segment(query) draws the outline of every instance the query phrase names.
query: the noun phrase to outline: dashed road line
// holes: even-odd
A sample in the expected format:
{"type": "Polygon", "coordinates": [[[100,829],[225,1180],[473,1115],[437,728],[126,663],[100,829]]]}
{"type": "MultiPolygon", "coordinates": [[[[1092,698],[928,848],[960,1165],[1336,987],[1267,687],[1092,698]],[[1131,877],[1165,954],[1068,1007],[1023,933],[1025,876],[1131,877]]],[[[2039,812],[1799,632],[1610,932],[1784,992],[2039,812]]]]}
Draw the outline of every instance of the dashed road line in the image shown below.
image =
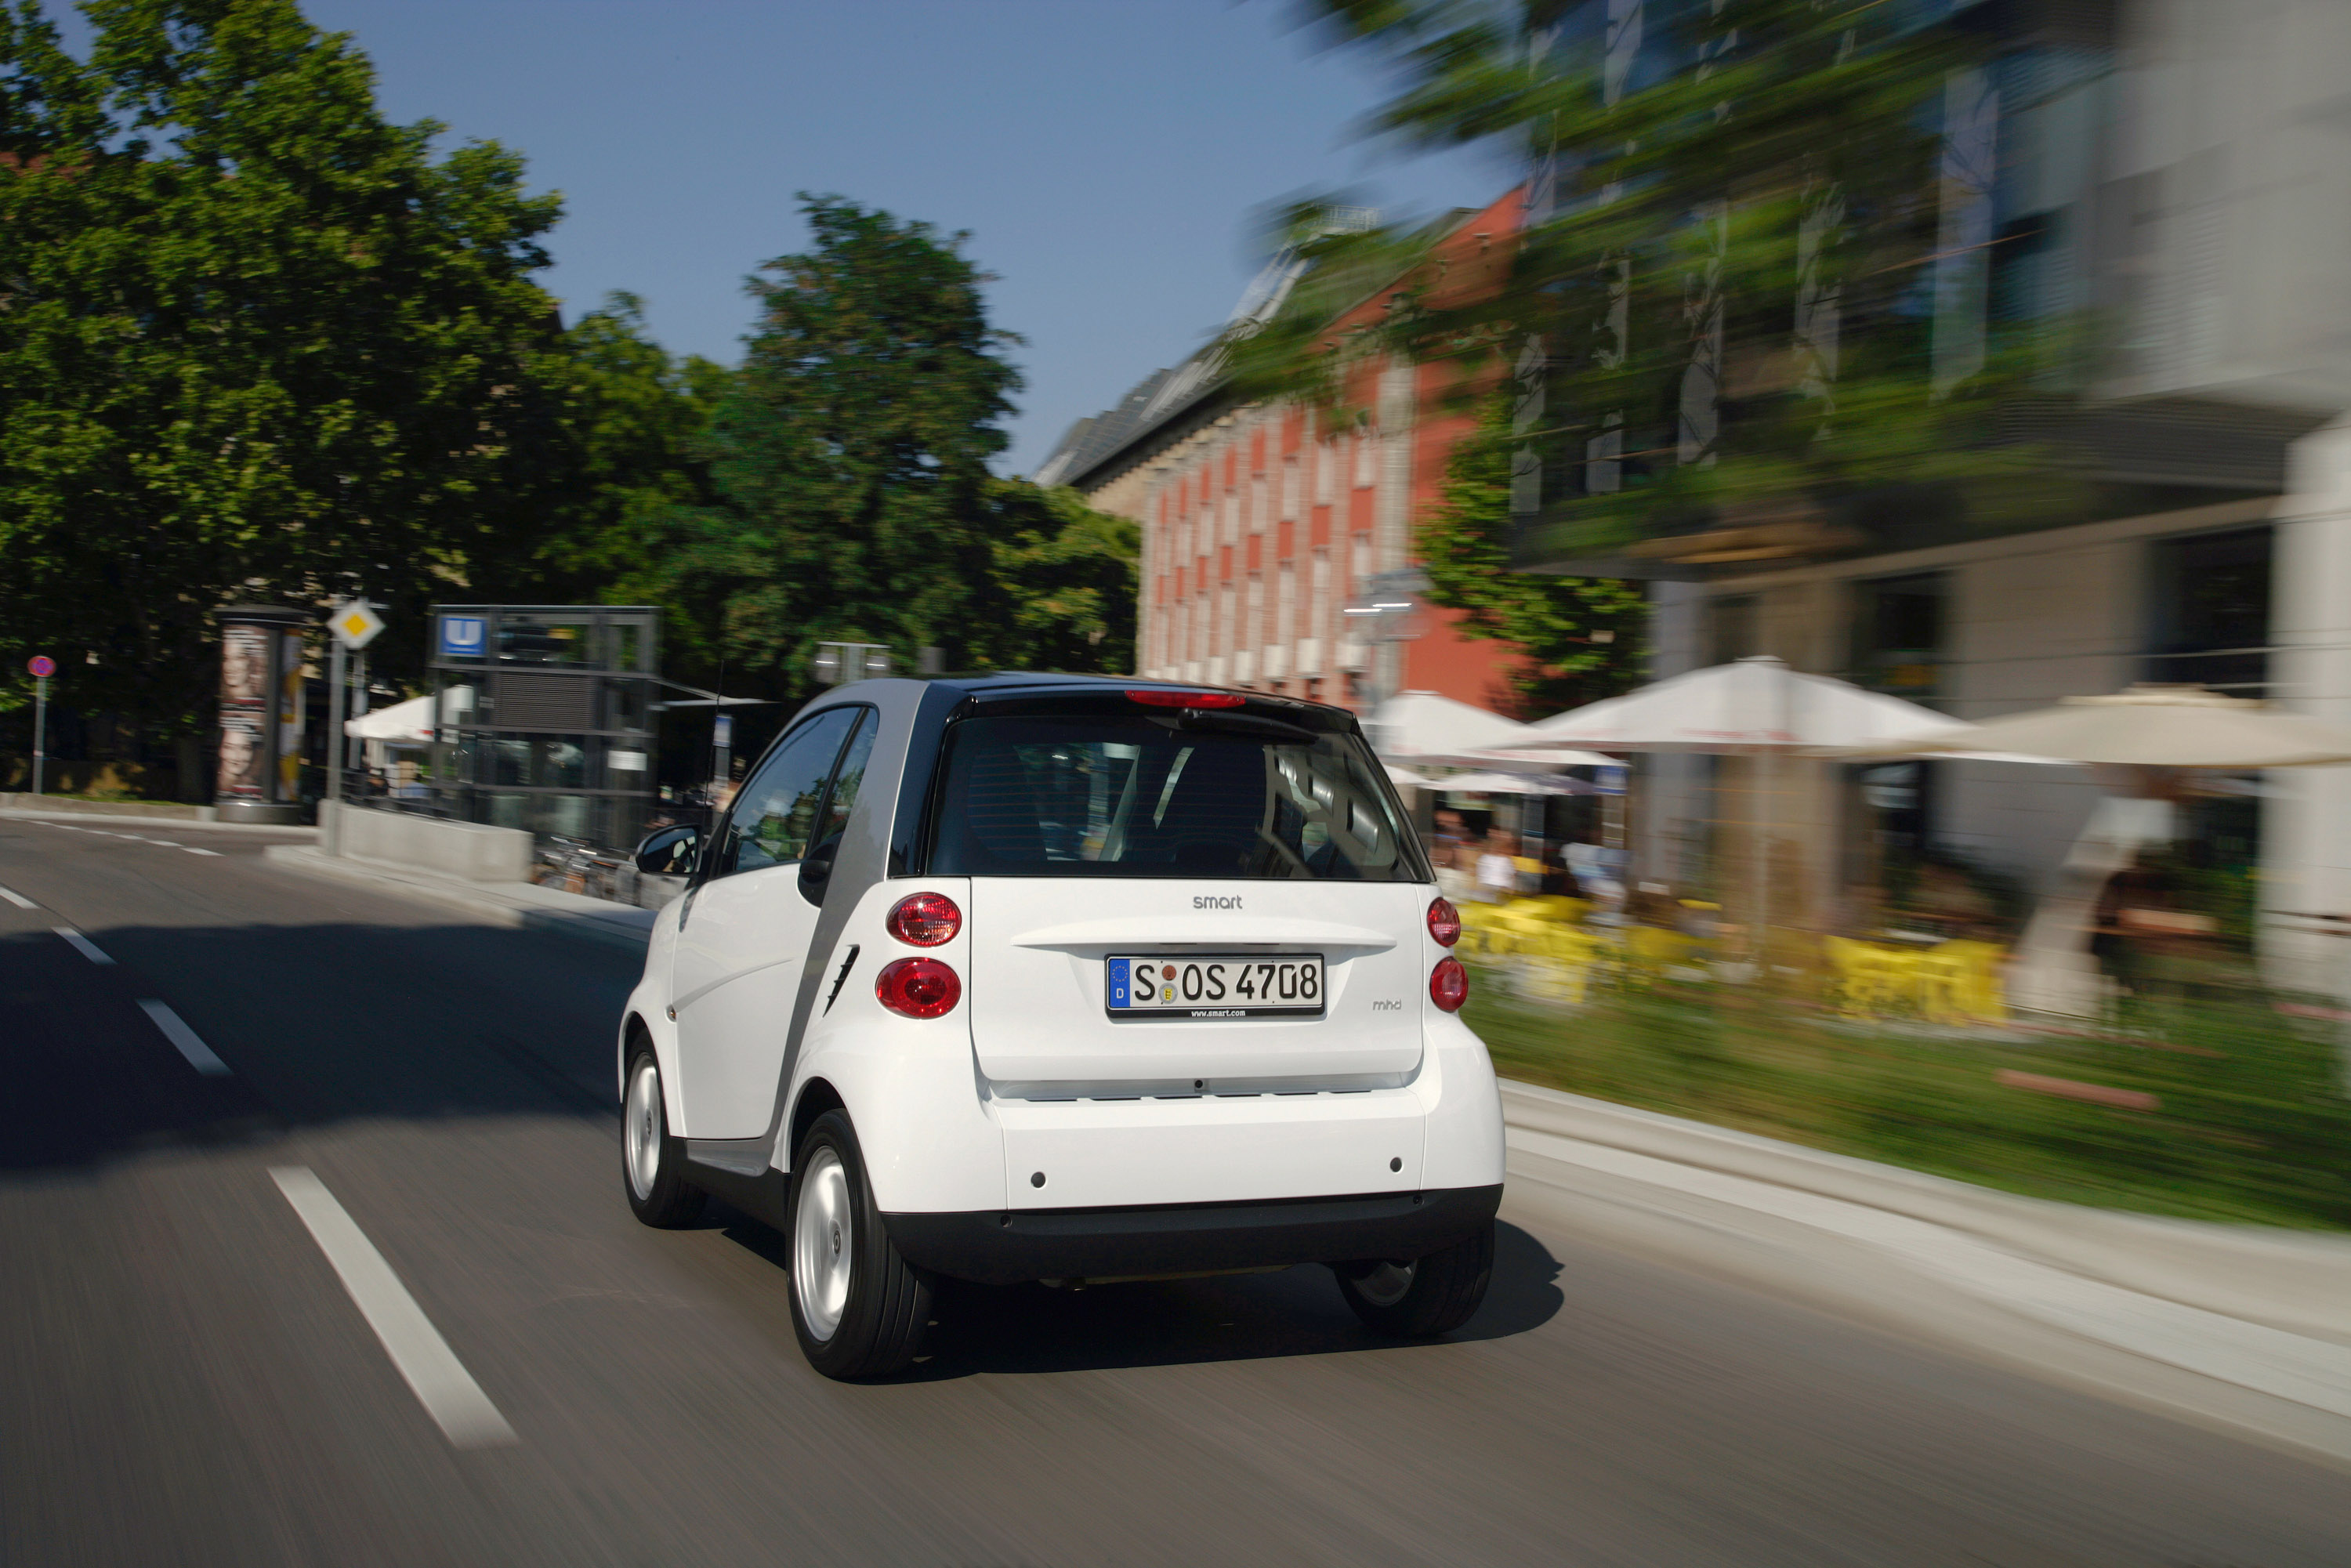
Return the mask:
{"type": "Polygon", "coordinates": [[[181,846],[185,852],[202,856],[209,856],[220,858],[220,852],[203,848],[189,846],[181,846]]]}
{"type": "Polygon", "coordinates": [[[381,1253],[308,1167],[272,1167],[270,1175],[311,1234],[400,1374],[452,1444],[463,1449],[517,1443],[517,1436],[465,1367],[381,1253]]]}
{"type": "Polygon", "coordinates": [[[232,1071],[168,1005],[159,999],[139,999],[137,1005],[145,1011],[170,1041],[200,1074],[210,1076],[229,1076],[232,1071]]]}
{"type": "Polygon", "coordinates": [[[115,960],[78,931],[69,927],[61,926],[53,928],[57,934],[95,965],[114,966],[115,960]]]}
{"type": "Polygon", "coordinates": [[[0,885],[0,898],[20,908],[26,909],[34,909],[39,907],[36,902],[4,885],[0,885]]]}

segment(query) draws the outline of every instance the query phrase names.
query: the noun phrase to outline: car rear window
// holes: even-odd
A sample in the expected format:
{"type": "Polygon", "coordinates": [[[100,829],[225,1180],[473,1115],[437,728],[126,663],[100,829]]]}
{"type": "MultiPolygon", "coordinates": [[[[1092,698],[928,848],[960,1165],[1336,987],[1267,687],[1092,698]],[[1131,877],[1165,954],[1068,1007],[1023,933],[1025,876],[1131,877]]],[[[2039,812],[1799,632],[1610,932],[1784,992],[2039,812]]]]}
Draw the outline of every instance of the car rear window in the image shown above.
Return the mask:
{"type": "Polygon", "coordinates": [[[1361,740],[1352,735],[1287,732],[1279,737],[1139,716],[1090,715],[978,716],[959,721],[948,733],[943,782],[933,807],[931,870],[942,875],[1204,877],[1284,880],[1425,881],[1384,779],[1361,740]]]}

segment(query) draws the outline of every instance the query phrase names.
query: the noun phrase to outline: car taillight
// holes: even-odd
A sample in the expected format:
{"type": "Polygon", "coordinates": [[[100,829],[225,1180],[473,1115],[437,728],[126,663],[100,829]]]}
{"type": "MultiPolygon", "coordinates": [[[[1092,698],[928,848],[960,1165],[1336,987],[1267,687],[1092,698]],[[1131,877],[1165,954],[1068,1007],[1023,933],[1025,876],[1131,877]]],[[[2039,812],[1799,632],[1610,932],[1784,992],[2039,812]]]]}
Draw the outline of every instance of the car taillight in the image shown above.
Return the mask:
{"type": "Polygon", "coordinates": [[[927,1019],[938,1018],[956,1008],[960,997],[960,981],[955,970],[944,962],[927,956],[899,959],[884,967],[877,977],[876,994],[883,1004],[893,1011],[910,1018],[927,1019]]]}
{"type": "Polygon", "coordinates": [[[1129,689],[1125,694],[1128,699],[1145,706],[1194,708],[1226,708],[1240,706],[1247,701],[1243,695],[1230,692],[1153,689],[1129,689]]]}
{"type": "Polygon", "coordinates": [[[961,916],[958,906],[947,896],[935,893],[918,893],[901,899],[890,911],[884,925],[893,936],[909,945],[926,947],[939,946],[954,938],[959,931],[961,916]]]}
{"type": "Polygon", "coordinates": [[[1441,1010],[1456,1012],[1465,1004],[1468,992],[1468,977],[1464,966],[1455,957],[1448,956],[1439,960],[1432,971],[1429,982],[1429,993],[1432,1000],[1441,1010]]]}
{"type": "Polygon", "coordinates": [[[1430,936],[1441,945],[1451,948],[1461,936],[1462,925],[1458,911],[1444,897],[1433,899],[1427,909],[1426,920],[1430,936]]]}

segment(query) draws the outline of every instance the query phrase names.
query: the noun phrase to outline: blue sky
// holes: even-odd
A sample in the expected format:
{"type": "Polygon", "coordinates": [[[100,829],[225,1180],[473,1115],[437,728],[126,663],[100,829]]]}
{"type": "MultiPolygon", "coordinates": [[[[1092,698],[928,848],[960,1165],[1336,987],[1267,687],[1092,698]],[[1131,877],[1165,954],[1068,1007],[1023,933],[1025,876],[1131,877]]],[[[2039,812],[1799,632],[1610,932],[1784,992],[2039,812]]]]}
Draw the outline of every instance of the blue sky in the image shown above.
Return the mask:
{"type": "Polygon", "coordinates": [[[380,100],[393,119],[444,120],[454,137],[499,140],[528,156],[533,186],[561,190],[568,204],[547,280],[572,319],[617,287],[644,296],[653,333],[669,348],[733,361],[751,314],[740,281],[758,262],[805,244],[793,192],[830,192],[971,234],[970,253],[999,279],[989,291],[993,321],[1029,340],[1015,356],[1029,378],[1005,470],[1032,470],[1071,420],[1106,406],[1140,377],[1190,352],[1228,311],[1257,267],[1249,217],[1259,205],[1315,185],[1349,183],[1400,212],[1481,203],[1511,183],[1499,157],[1463,152],[1396,163],[1352,141],[1350,125],[1377,99],[1379,84],[1359,60],[1313,52],[1279,0],[303,0],[318,26],[352,33],[378,67],[380,100]]]}

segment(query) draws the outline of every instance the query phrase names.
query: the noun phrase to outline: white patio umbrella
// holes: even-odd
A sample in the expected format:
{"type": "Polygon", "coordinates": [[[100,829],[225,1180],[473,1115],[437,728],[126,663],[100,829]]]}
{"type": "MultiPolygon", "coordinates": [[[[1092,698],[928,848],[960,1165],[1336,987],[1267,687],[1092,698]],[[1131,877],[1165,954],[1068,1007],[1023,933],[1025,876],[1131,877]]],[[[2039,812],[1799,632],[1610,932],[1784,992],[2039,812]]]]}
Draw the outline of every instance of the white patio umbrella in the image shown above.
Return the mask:
{"type": "MultiPolygon", "coordinates": [[[[1667,678],[1626,695],[1563,712],[1533,725],[1542,741],[1516,743],[1523,748],[1592,747],[1622,751],[1750,756],[1755,758],[1758,801],[1768,800],[1771,759],[1782,755],[1911,740],[1970,728],[1926,708],[1828,677],[1795,672],[1775,656],[1759,655],[1667,678]]],[[[1770,911],[1767,809],[1759,809],[1753,832],[1754,944],[1759,957],[1770,911]]]]}
{"type": "MultiPolygon", "coordinates": [[[[2351,762],[2351,728],[2194,686],[2140,685],[2114,695],[2062,698],[2056,706],[2000,717],[1904,746],[1903,755],[1942,755],[1949,748],[1987,748],[2024,758],[2132,768],[2148,789],[2160,770],[2321,766],[2351,762]]],[[[2011,991],[2019,1005],[2047,1012],[2083,1016],[2096,1010],[2099,977],[2088,945],[2096,905],[2109,879],[2131,863],[2145,841],[2169,836],[2169,810],[2161,800],[2116,794],[2101,801],[2072,847],[2022,934],[2011,977],[2011,991]]],[[[1873,747],[1859,755],[1884,755],[1886,749],[1873,747]]]]}
{"type": "Polygon", "coordinates": [[[1513,741],[1513,747],[1531,751],[1582,747],[1626,751],[1750,755],[1795,752],[1822,747],[1857,747],[1963,731],[1970,727],[1923,707],[1830,677],[1795,672],[1776,657],[1759,655],[1667,678],[1624,695],[1571,709],[1532,725],[1541,739],[1513,741]]]}
{"type": "Polygon", "coordinates": [[[1364,716],[1363,727],[1375,751],[1386,761],[1400,763],[1478,766],[1478,761],[1458,761],[1476,749],[1520,744],[1531,734],[1531,727],[1493,712],[1431,692],[1405,692],[1386,699],[1364,716]]]}
{"type": "MultiPolygon", "coordinates": [[[[2351,728],[2279,709],[2265,702],[2231,697],[2200,686],[2139,685],[2115,695],[2064,697],[2054,706],[2019,713],[1899,744],[1898,754],[1925,756],[1990,751],[2032,759],[2138,767],[2231,769],[2351,763],[2351,728]]],[[[1867,745],[1845,755],[1887,755],[1886,745],[1867,745]]]]}
{"type": "Polygon", "coordinates": [[[1432,782],[1430,787],[1450,791],[1491,794],[1596,794],[1604,792],[1598,785],[1563,774],[1545,774],[1491,771],[1457,775],[1432,782]]]}
{"type": "Polygon", "coordinates": [[[373,711],[345,722],[344,732],[351,737],[385,742],[421,744],[429,742],[433,737],[433,698],[428,695],[373,711]]]}
{"type": "Polygon", "coordinates": [[[1400,789],[1436,788],[1437,781],[1422,774],[1393,765],[1384,765],[1388,778],[1400,789]]]}

